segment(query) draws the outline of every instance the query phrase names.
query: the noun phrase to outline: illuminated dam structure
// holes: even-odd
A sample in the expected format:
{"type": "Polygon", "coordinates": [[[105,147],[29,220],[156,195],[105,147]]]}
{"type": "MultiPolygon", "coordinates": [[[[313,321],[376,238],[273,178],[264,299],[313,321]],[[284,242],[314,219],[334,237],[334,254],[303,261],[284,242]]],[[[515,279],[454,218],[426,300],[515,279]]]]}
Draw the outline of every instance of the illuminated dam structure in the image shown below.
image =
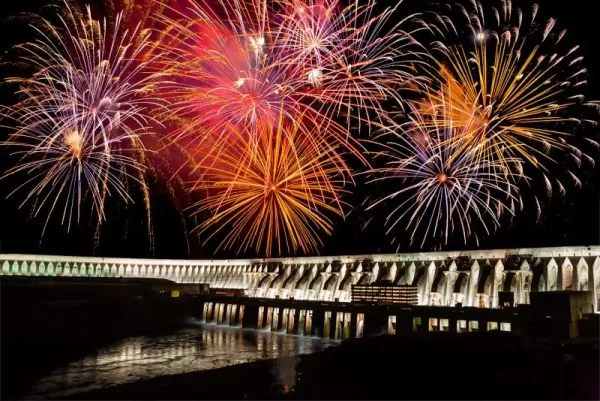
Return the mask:
{"type": "Polygon", "coordinates": [[[261,259],[209,260],[175,260],[107,258],[38,255],[0,254],[1,275],[34,276],[155,278],[165,279],[180,283],[206,283],[212,288],[242,289],[248,297],[286,300],[332,302],[346,303],[351,301],[351,285],[372,284],[387,282],[398,285],[418,286],[418,304],[430,306],[453,306],[459,303],[466,307],[499,308],[499,293],[511,293],[515,304],[528,304],[530,292],[570,290],[593,292],[594,309],[598,310],[598,296],[600,292],[600,246],[580,247],[567,247],[394,254],[261,259]]]}

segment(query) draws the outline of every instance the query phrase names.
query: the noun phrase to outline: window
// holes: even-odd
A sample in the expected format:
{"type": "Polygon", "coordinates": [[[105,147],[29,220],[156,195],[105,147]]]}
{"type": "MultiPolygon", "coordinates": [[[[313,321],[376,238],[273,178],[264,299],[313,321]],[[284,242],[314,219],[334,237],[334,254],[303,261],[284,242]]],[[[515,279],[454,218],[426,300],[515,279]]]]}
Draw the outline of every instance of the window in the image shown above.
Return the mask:
{"type": "Polygon", "coordinates": [[[388,334],[396,334],[396,316],[394,315],[388,317],[388,334]]]}
{"type": "Polygon", "coordinates": [[[509,322],[502,322],[500,327],[501,331],[505,331],[510,332],[511,330],[511,323],[509,322]]]}
{"type": "Polygon", "coordinates": [[[466,320],[457,320],[457,331],[458,333],[462,333],[467,331],[467,324],[466,320]]]}
{"type": "Polygon", "coordinates": [[[440,323],[439,325],[440,331],[448,332],[449,330],[449,319],[440,319],[440,323]]]}
{"type": "Polygon", "coordinates": [[[358,313],[357,316],[356,336],[356,338],[361,338],[363,337],[364,319],[364,314],[362,313],[358,313]]]}
{"type": "Polygon", "coordinates": [[[498,330],[498,322],[488,322],[487,325],[487,330],[489,331],[498,330]]]}
{"type": "Polygon", "coordinates": [[[478,332],[479,330],[479,322],[477,321],[469,321],[469,332],[478,332]]]}
{"type": "Polygon", "coordinates": [[[429,321],[429,331],[439,331],[438,320],[437,318],[430,318],[429,321]]]}
{"type": "Polygon", "coordinates": [[[415,332],[420,330],[422,322],[421,319],[421,317],[414,317],[413,320],[413,331],[415,332]]]}

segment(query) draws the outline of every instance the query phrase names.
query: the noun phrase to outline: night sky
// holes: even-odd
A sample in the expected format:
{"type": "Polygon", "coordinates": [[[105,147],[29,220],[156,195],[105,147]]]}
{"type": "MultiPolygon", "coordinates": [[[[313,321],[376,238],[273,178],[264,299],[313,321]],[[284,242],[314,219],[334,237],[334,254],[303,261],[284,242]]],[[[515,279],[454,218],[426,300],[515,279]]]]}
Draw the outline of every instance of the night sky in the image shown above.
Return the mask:
{"type": "MultiPolygon", "coordinates": [[[[30,217],[31,204],[18,208],[23,199],[23,191],[6,200],[8,195],[24,177],[0,180],[0,253],[64,254],[127,257],[191,258],[213,258],[256,257],[251,252],[244,255],[229,251],[213,254],[218,242],[210,242],[203,247],[197,235],[185,233],[195,225],[188,212],[177,210],[163,178],[159,178],[151,182],[152,208],[154,223],[154,248],[149,246],[145,215],[139,194],[135,197],[138,202],[125,208],[123,204],[109,200],[107,209],[108,220],[103,227],[99,246],[94,248],[94,224],[89,224],[85,218],[68,233],[58,217],[52,220],[45,234],[41,237],[45,216],[30,217]]],[[[345,220],[337,219],[333,237],[323,237],[325,244],[320,253],[324,255],[337,255],[445,250],[541,247],[546,246],[590,245],[600,244],[600,165],[578,174],[583,184],[581,189],[569,189],[565,197],[555,195],[548,201],[533,182],[533,190],[544,199],[541,221],[537,222],[537,211],[531,203],[511,221],[506,218],[501,219],[502,226],[496,233],[481,239],[478,246],[473,240],[465,245],[460,235],[446,246],[431,242],[421,249],[417,244],[410,246],[408,232],[400,229],[395,235],[386,235],[383,223],[384,213],[366,213],[360,206],[367,196],[374,196],[385,188],[364,185],[365,177],[357,177],[358,186],[345,200],[355,207],[345,220]]],[[[600,99],[600,57],[597,52],[599,35],[597,17],[600,13],[600,2],[592,0],[543,0],[540,5],[540,16],[558,18],[558,27],[568,29],[566,39],[575,44],[580,44],[585,66],[588,70],[588,85],[584,92],[588,99],[600,99]]],[[[10,46],[31,38],[31,29],[23,24],[8,22],[7,18],[21,12],[35,11],[45,2],[41,0],[4,1],[0,1],[0,18],[3,18],[0,39],[0,53],[4,53],[10,46]]],[[[429,6],[425,0],[406,0],[399,10],[409,12],[426,10],[429,6]]],[[[16,161],[4,148],[0,148],[0,175],[16,161]]],[[[8,88],[1,86],[0,91],[0,103],[8,104],[14,101],[8,88]]],[[[184,191],[176,191],[175,196],[184,207],[188,201],[184,191]]],[[[4,66],[0,70],[1,79],[14,73],[14,69],[4,66]]],[[[0,127],[0,140],[6,140],[8,130],[0,127]]],[[[528,1],[514,2],[527,8],[532,3],[528,1]]],[[[590,152],[594,159],[599,160],[600,151],[590,152]]],[[[598,132],[589,131],[588,135],[598,139],[598,132]]]]}

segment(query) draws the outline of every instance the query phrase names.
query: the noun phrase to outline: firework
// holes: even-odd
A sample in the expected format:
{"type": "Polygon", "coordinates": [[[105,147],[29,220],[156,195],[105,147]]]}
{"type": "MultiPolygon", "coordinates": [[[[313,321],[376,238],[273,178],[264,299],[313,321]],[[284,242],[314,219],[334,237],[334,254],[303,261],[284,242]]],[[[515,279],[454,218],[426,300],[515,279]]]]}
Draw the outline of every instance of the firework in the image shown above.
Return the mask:
{"type": "MultiPolygon", "coordinates": [[[[399,124],[392,121],[378,139],[378,146],[383,147],[376,157],[385,159],[385,164],[369,172],[376,175],[370,182],[381,182],[394,188],[391,193],[370,205],[367,210],[399,198],[398,205],[393,207],[386,220],[388,235],[403,221],[403,228],[411,232],[411,243],[421,236],[421,248],[428,239],[445,243],[457,232],[465,241],[472,236],[476,236],[479,227],[488,235],[499,226],[499,217],[505,212],[514,214],[516,189],[512,181],[511,172],[500,163],[493,161],[473,162],[472,150],[465,151],[454,139],[469,134],[464,127],[431,123],[428,114],[423,114],[416,105],[411,105],[410,116],[407,122],[399,124]]],[[[449,105],[443,103],[434,110],[441,117],[448,117],[453,111],[449,105]]]]}
{"type": "MultiPolygon", "coordinates": [[[[519,160],[539,171],[547,171],[548,164],[554,162],[551,150],[571,153],[577,157],[591,159],[571,144],[573,129],[581,123],[596,123],[579,117],[578,106],[585,104],[583,95],[579,91],[585,83],[586,70],[581,65],[582,57],[577,54],[578,46],[566,47],[565,31],[557,31],[554,18],[542,23],[536,20],[538,7],[534,5],[529,20],[526,12],[514,7],[510,0],[502,0],[499,7],[486,9],[474,1],[469,3],[473,9],[469,11],[459,3],[454,6],[458,14],[464,17],[467,25],[467,38],[455,45],[447,44],[459,30],[448,16],[437,16],[436,23],[427,25],[430,30],[444,35],[443,39],[434,42],[433,47],[441,51],[441,55],[434,65],[437,69],[431,72],[433,91],[429,90],[419,104],[420,114],[430,114],[429,124],[462,127],[466,134],[451,139],[461,144],[455,146],[459,153],[467,149],[478,149],[473,154],[475,164],[496,162],[523,175],[523,163],[510,164],[510,160],[519,160]],[[438,111],[441,103],[452,106],[453,114],[427,112],[438,111]]],[[[544,175],[550,191],[551,186],[548,178],[544,175]]]]}
{"type": "Polygon", "coordinates": [[[316,153],[325,152],[333,155],[339,171],[350,172],[342,158],[332,153],[332,149],[340,149],[353,154],[365,163],[361,146],[349,133],[349,126],[341,120],[350,121],[350,116],[368,122],[370,117],[382,114],[382,101],[398,98],[397,92],[412,75],[409,65],[407,48],[415,44],[409,34],[394,26],[389,33],[383,31],[383,26],[396,9],[389,9],[374,16],[374,2],[370,1],[362,5],[358,0],[343,8],[336,1],[308,2],[253,0],[215,1],[214,2],[190,1],[183,12],[170,8],[158,18],[165,27],[162,31],[161,48],[163,60],[157,67],[168,82],[162,84],[162,94],[173,103],[168,115],[180,124],[174,140],[186,138],[197,145],[204,140],[217,141],[231,129],[247,133],[251,139],[266,129],[262,125],[274,126],[284,115],[284,128],[303,131],[308,137],[316,153]]]}
{"type": "Polygon", "coordinates": [[[317,90],[305,92],[306,97],[313,98],[331,113],[341,113],[349,121],[353,118],[369,123],[372,117],[378,117],[382,112],[382,102],[392,100],[401,105],[405,101],[400,95],[402,91],[420,79],[415,73],[415,65],[420,64],[425,52],[413,36],[419,29],[407,30],[402,28],[417,15],[398,16],[399,1],[395,7],[388,7],[380,12],[375,11],[376,1],[351,1],[346,7],[336,0],[304,2],[285,2],[286,8],[281,26],[282,39],[278,50],[283,50],[293,65],[304,65],[308,83],[317,90]],[[390,23],[393,18],[398,18],[397,24],[390,23]]]}
{"type": "Polygon", "coordinates": [[[70,226],[75,220],[79,221],[82,205],[88,193],[92,199],[92,210],[98,219],[98,228],[105,215],[103,206],[107,195],[115,195],[128,203],[132,200],[125,189],[128,179],[140,184],[149,210],[149,196],[145,180],[145,149],[141,141],[142,136],[150,133],[151,125],[157,123],[150,115],[150,109],[161,105],[161,101],[148,96],[151,90],[150,77],[145,74],[146,62],[138,61],[150,43],[138,27],[132,30],[121,29],[121,13],[117,16],[114,30],[108,30],[106,24],[92,18],[89,6],[86,14],[81,14],[65,2],[65,16],[60,17],[61,24],[55,25],[45,19],[42,26],[35,28],[41,36],[39,40],[18,46],[24,53],[23,60],[37,70],[31,78],[12,78],[7,82],[19,85],[18,95],[23,99],[14,106],[3,109],[2,115],[15,122],[11,136],[5,145],[16,148],[21,161],[5,175],[22,174],[30,175],[17,190],[30,186],[23,203],[34,202],[33,215],[38,215],[45,205],[50,205],[46,225],[55,210],[63,203],[62,221],[70,226]]]}
{"type": "Polygon", "coordinates": [[[296,127],[287,128],[280,122],[264,132],[255,140],[249,140],[247,133],[232,131],[222,151],[215,158],[212,145],[201,162],[203,189],[207,191],[207,196],[195,206],[197,213],[208,211],[212,214],[197,228],[201,233],[212,230],[207,241],[219,234],[224,237],[217,249],[237,247],[239,253],[252,247],[258,252],[270,257],[272,252],[293,251],[316,252],[321,244],[319,233],[331,234],[332,224],[328,215],[341,215],[343,204],[339,198],[342,192],[342,184],[335,179],[337,171],[328,154],[315,154],[307,140],[296,127]]]}

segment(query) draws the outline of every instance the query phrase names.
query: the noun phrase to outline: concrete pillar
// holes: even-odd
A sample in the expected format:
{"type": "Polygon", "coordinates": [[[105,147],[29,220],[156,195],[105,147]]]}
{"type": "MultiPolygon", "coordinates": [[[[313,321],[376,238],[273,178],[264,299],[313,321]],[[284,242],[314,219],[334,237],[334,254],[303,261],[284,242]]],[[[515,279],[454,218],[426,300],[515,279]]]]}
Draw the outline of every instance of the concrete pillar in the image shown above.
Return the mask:
{"type": "Polygon", "coordinates": [[[356,337],[357,325],[357,312],[352,312],[351,315],[351,320],[350,329],[351,333],[350,336],[351,338],[355,338],[356,337]]]}

